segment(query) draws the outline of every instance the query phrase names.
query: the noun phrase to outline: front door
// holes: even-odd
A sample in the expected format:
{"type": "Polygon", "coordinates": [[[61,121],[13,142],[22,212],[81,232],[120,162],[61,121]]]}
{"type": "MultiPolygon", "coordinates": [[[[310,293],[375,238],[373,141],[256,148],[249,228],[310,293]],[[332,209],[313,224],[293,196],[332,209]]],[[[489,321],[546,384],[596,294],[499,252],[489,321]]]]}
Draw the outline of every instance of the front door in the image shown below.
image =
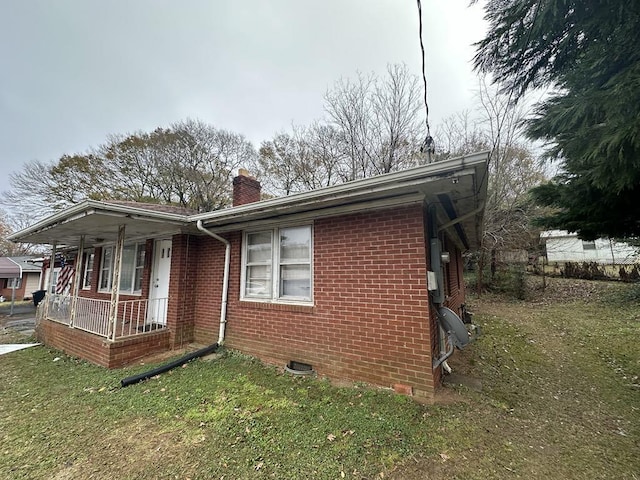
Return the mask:
{"type": "Polygon", "coordinates": [[[149,304],[147,320],[151,323],[166,325],[168,299],[169,293],[169,282],[171,262],[172,244],[171,240],[164,239],[162,240],[156,240],[154,246],[154,258],[152,270],[150,291],[149,296],[149,304]]]}

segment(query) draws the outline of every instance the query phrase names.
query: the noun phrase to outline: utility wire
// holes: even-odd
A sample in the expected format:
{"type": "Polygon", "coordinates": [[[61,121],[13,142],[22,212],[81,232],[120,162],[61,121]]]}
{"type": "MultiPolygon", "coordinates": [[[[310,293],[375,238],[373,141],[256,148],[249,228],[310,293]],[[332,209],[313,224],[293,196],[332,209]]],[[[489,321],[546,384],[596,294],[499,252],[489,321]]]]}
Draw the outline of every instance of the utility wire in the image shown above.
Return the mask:
{"type": "Polygon", "coordinates": [[[422,145],[420,150],[422,153],[426,152],[428,157],[428,164],[432,161],[431,157],[434,152],[435,154],[435,143],[430,133],[429,116],[429,109],[427,99],[427,86],[425,60],[425,52],[422,33],[423,28],[422,21],[422,11],[421,0],[417,0],[418,13],[419,17],[419,37],[421,50],[422,70],[422,76],[424,87],[424,101],[426,114],[425,119],[427,135],[422,145]]]}

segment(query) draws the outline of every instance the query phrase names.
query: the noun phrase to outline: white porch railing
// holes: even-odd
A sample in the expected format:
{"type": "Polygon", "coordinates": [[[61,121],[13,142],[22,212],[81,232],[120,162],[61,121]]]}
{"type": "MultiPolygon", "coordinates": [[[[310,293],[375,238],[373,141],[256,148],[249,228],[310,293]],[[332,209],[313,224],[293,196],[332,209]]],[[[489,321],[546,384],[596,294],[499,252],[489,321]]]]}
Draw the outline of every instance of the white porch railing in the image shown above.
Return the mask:
{"type": "Polygon", "coordinates": [[[54,294],[47,294],[45,298],[46,304],[46,317],[51,320],[68,325],[70,324],[71,316],[71,297],[69,296],[54,294]]]}
{"type": "Polygon", "coordinates": [[[68,295],[46,294],[46,311],[45,315],[48,319],[113,340],[124,337],[144,334],[153,331],[166,328],[166,318],[168,298],[127,300],[118,302],[118,306],[115,326],[109,318],[110,300],[75,297],[75,314],[72,319],[72,309],[73,297],[68,295]]]}
{"type": "Polygon", "coordinates": [[[166,328],[166,318],[168,298],[162,298],[158,299],[151,299],[129,300],[119,302],[118,311],[118,316],[121,320],[119,327],[116,331],[116,336],[121,337],[135,335],[164,328],[166,328]]]}
{"type": "Polygon", "coordinates": [[[73,327],[92,333],[106,337],[109,335],[109,315],[110,301],[80,297],[77,297],[76,302],[75,318],[73,320],[73,327]]]}

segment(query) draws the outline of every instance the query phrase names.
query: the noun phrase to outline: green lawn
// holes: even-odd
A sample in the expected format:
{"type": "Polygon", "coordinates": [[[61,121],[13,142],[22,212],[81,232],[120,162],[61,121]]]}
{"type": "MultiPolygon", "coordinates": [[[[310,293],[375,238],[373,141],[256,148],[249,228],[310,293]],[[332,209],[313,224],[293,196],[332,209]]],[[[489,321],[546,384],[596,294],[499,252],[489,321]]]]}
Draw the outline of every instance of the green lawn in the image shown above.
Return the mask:
{"type": "MultiPolygon", "coordinates": [[[[352,478],[436,478],[485,479],[489,478],[640,479],[640,356],[637,342],[640,337],[640,308],[630,286],[553,279],[550,290],[535,293],[526,303],[487,296],[470,302],[485,335],[450,362],[455,372],[482,380],[482,392],[460,387],[446,387],[440,392],[437,405],[419,405],[409,399],[363,386],[337,388],[322,380],[292,377],[240,355],[227,355],[213,362],[197,361],[146,382],[120,389],[120,378],[148,369],[149,365],[111,372],[70,358],[41,346],[0,356],[0,478],[19,479],[129,478],[133,479],[352,478]]],[[[0,334],[2,344],[17,340],[15,334],[0,334]]]]}

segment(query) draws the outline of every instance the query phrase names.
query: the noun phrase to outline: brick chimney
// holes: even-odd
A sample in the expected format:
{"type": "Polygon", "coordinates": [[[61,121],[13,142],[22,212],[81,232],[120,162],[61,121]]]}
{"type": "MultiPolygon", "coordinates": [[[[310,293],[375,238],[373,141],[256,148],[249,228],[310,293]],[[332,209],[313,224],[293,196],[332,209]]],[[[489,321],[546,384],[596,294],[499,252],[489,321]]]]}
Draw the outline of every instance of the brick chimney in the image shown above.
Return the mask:
{"type": "Polygon", "coordinates": [[[254,177],[250,176],[248,171],[244,169],[239,169],[238,175],[233,180],[233,207],[238,206],[259,201],[261,194],[261,187],[260,182],[255,179],[254,177]]]}

